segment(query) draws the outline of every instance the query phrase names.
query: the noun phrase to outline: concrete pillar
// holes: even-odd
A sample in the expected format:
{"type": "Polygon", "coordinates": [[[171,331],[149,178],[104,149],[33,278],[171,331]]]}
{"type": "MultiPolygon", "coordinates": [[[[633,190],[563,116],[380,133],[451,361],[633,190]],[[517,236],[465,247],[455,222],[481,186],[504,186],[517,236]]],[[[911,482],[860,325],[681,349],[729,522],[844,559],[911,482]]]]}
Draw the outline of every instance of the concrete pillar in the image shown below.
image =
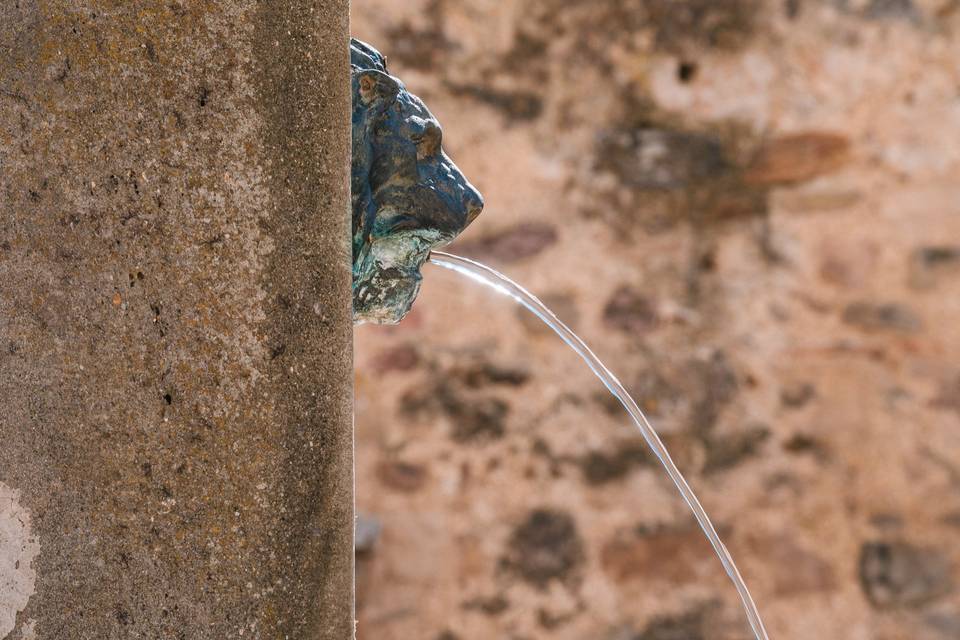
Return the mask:
{"type": "Polygon", "coordinates": [[[0,3],[0,639],[347,639],[352,637],[352,361],[350,301],[348,4],[346,0],[125,1],[23,0],[0,3]]]}

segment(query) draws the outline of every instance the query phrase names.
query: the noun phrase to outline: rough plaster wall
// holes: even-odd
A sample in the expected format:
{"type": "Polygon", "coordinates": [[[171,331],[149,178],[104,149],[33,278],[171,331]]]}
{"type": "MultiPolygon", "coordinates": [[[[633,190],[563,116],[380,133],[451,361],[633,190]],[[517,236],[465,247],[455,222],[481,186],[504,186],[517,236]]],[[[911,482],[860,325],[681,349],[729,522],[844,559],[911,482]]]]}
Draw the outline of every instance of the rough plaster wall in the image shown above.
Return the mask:
{"type": "Polygon", "coordinates": [[[137,2],[8,2],[0,4],[0,420],[0,480],[16,490],[44,550],[32,563],[37,588],[9,637],[54,640],[132,638],[349,637],[352,632],[352,479],[349,188],[348,14],[346,2],[137,2]]]}
{"type": "MultiPolygon", "coordinates": [[[[474,256],[517,278],[569,320],[637,395],[725,536],[776,639],[952,640],[960,636],[960,491],[960,65],[960,5],[949,0],[565,1],[356,0],[352,32],[378,45],[398,75],[438,114],[451,155],[486,197],[486,211],[451,250],[474,256]]],[[[590,373],[558,341],[501,299],[444,271],[426,269],[422,295],[404,324],[392,329],[365,327],[357,332],[358,506],[383,527],[379,541],[360,556],[362,638],[486,639],[715,640],[748,637],[732,588],[670,485],[590,373]]]]}

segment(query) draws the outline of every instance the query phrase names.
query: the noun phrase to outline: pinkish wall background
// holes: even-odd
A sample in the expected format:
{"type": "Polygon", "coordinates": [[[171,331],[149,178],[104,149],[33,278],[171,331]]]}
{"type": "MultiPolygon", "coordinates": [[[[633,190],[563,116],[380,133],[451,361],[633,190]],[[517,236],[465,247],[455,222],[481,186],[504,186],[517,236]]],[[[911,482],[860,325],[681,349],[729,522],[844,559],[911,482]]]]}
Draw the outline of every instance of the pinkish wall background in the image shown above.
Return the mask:
{"type": "MultiPolygon", "coordinates": [[[[960,3],[954,0],[784,1],[355,0],[352,33],[383,50],[394,73],[431,106],[445,128],[445,146],[486,197],[485,212],[451,249],[500,268],[539,295],[582,334],[639,398],[724,535],[776,640],[943,640],[960,638],[960,216],[960,3]]],[[[401,326],[358,328],[356,412],[359,510],[382,530],[359,554],[359,637],[363,640],[581,640],[738,640],[750,637],[734,591],[679,498],[619,409],[570,351],[506,300],[437,268],[426,267],[422,296],[401,326]]]]}

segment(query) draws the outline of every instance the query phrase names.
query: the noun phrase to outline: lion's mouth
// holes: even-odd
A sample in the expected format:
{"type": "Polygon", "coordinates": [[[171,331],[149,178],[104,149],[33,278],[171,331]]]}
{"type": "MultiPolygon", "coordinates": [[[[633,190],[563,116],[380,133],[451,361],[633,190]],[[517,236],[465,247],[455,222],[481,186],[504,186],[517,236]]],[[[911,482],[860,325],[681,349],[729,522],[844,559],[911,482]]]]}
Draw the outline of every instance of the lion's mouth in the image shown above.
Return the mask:
{"type": "MultiPolygon", "coordinates": [[[[419,291],[421,280],[420,268],[428,258],[430,249],[441,240],[440,234],[434,230],[422,229],[406,229],[402,228],[392,233],[382,233],[381,228],[368,242],[358,268],[354,275],[354,319],[359,322],[397,323],[406,315],[419,291]]],[[[390,220],[399,220],[404,217],[392,212],[390,220]]]]}
{"type": "Polygon", "coordinates": [[[449,241],[455,233],[445,231],[431,223],[441,206],[436,193],[425,201],[424,208],[409,205],[417,202],[391,202],[383,204],[374,216],[374,223],[354,262],[353,291],[354,321],[358,323],[369,322],[388,324],[399,322],[409,310],[419,291],[421,279],[420,268],[427,260],[432,249],[449,241]]]}

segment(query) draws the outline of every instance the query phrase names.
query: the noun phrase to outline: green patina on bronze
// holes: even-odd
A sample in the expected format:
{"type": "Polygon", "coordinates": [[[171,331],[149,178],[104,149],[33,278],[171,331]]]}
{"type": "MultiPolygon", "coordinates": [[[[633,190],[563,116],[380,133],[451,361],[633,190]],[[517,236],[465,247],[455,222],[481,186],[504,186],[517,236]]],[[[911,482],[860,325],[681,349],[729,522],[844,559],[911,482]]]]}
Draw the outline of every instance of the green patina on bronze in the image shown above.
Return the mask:
{"type": "Polygon", "coordinates": [[[401,81],[387,73],[385,58],[371,46],[355,39],[351,41],[352,101],[353,314],[355,323],[370,322],[388,324],[399,322],[409,310],[419,290],[421,280],[420,267],[428,258],[431,249],[450,242],[480,214],[483,199],[442,149],[442,130],[437,120],[418,97],[408,92],[401,81]]]}

